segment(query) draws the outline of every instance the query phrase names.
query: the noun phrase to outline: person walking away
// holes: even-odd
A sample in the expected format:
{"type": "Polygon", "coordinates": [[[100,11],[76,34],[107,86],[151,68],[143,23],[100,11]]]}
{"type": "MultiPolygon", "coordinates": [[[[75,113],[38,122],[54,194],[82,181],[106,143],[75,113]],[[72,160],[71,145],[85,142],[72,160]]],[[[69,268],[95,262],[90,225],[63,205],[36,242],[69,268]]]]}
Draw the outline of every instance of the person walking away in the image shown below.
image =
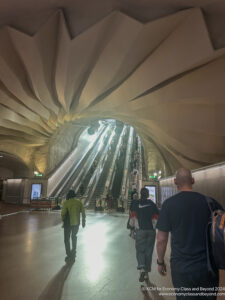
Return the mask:
{"type": "MultiPolygon", "coordinates": [[[[174,182],[178,189],[179,193],[165,200],[162,206],[157,224],[157,243],[156,245],[158,257],[157,261],[158,265],[158,271],[160,275],[166,276],[166,266],[164,260],[168,239],[169,231],[171,234],[171,260],[170,258],[172,281],[177,293],[177,299],[195,300],[206,299],[211,300],[216,298],[216,288],[219,284],[219,279],[218,270],[216,270],[214,275],[209,272],[207,266],[206,230],[210,216],[210,211],[205,196],[192,190],[194,179],[189,169],[181,168],[176,172],[176,176],[174,182]],[[213,293],[213,295],[204,296],[200,296],[198,289],[204,288],[204,294],[213,293]],[[188,293],[196,293],[196,296],[189,296],[188,293]],[[179,292],[186,295],[179,295],[179,292]]],[[[219,209],[223,208],[213,199],[215,206],[219,209]]]]}
{"type": "Polygon", "coordinates": [[[135,209],[136,204],[137,204],[138,199],[138,195],[136,192],[133,196],[133,199],[131,201],[129,213],[129,217],[128,221],[127,228],[130,229],[130,234],[129,234],[131,238],[136,239],[136,230],[139,229],[138,221],[137,216],[135,209]]]}
{"type": "Polygon", "coordinates": [[[72,264],[75,260],[76,254],[77,238],[77,234],[79,229],[80,221],[80,214],[82,214],[82,226],[84,229],[86,223],[85,219],[86,219],[84,207],[81,201],[75,198],[76,196],[74,191],[70,189],[66,197],[66,200],[63,205],[61,213],[63,223],[64,231],[64,239],[66,254],[65,260],[67,263],[71,262],[72,264]],[[70,243],[70,238],[71,236],[72,244],[72,248],[71,250],[70,243]]]}
{"type": "Polygon", "coordinates": [[[149,279],[148,273],[151,272],[152,256],[155,243],[155,239],[156,233],[152,223],[152,219],[158,217],[158,210],[155,204],[152,200],[148,200],[149,196],[149,192],[147,188],[141,188],[141,199],[137,203],[135,209],[138,221],[139,229],[136,230],[136,256],[138,264],[137,270],[140,270],[140,274],[139,281],[142,282],[149,279]]]}
{"type": "Polygon", "coordinates": [[[136,184],[135,187],[132,189],[131,194],[131,202],[133,200],[133,196],[136,194],[138,194],[136,187],[136,184]]]}
{"type": "Polygon", "coordinates": [[[108,213],[111,213],[112,203],[113,199],[112,198],[112,194],[110,193],[108,193],[106,197],[107,207],[108,213]]]}
{"type": "Polygon", "coordinates": [[[84,195],[84,191],[85,189],[83,184],[81,184],[79,188],[79,192],[80,196],[83,196],[84,195]]]}

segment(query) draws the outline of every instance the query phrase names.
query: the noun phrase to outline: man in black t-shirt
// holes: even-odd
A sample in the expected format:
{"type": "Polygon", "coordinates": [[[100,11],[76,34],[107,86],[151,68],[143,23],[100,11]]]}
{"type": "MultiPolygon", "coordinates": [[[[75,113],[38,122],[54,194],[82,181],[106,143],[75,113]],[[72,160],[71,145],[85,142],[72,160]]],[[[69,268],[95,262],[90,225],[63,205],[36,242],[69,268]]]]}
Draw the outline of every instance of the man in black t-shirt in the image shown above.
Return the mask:
{"type": "MultiPolygon", "coordinates": [[[[209,273],[207,267],[206,230],[210,215],[210,211],[205,196],[199,193],[192,191],[192,186],[194,183],[190,170],[181,167],[177,172],[174,181],[177,186],[179,193],[167,199],[163,204],[160,213],[157,225],[157,250],[158,258],[157,262],[160,275],[166,275],[166,267],[164,262],[164,258],[167,245],[169,232],[171,232],[171,260],[170,258],[172,280],[177,293],[177,299],[216,299],[216,296],[200,296],[201,291],[200,288],[208,289],[208,292],[213,293],[214,287],[218,287],[219,281],[218,275],[214,276],[209,273]],[[196,293],[196,296],[188,296],[188,293],[196,293]],[[186,293],[186,296],[179,295],[179,293],[186,293]]],[[[215,202],[218,208],[222,208],[216,201],[215,202]]]]}
{"type": "Polygon", "coordinates": [[[142,282],[149,279],[148,274],[151,270],[152,259],[152,255],[155,243],[155,234],[156,236],[155,230],[153,227],[152,219],[158,218],[158,210],[154,202],[148,199],[149,195],[149,192],[147,188],[141,188],[141,199],[136,201],[133,206],[134,211],[136,211],[138,222],[139,229],[136,230],[136,256],[138,264],[137,270],[140,270],[140,276],[139,281],[142,282]]]}

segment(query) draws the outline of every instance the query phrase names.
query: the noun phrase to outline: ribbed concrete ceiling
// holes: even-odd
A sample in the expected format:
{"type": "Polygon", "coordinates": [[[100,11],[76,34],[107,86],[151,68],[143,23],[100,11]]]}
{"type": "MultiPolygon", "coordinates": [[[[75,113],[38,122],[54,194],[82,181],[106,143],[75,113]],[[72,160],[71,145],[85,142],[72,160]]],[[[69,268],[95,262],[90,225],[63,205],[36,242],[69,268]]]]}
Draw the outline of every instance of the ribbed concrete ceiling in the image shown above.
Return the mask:
{"type": "Polygon", "coordinates": [[[120,1],[39,1],[11,0],[0,4],[0,18],[1,22],[0,43],[0,151],[4,151],[19,157],[30,167],[46,172],[55,167],[49,165],[49,157],[58,151],[56,165],[69,152],[82,124],[89,124],[92,119],[114,118],[132,125],[143,138],[148,159],[149,170],[162,169],[168,174],[174,171],[178,166],[183,165],[194,168],[224,160],[225,156],[224,126],[225,92],[225,52],[224,1],[158,1],[142,1],[138,0],[120,1]]]}

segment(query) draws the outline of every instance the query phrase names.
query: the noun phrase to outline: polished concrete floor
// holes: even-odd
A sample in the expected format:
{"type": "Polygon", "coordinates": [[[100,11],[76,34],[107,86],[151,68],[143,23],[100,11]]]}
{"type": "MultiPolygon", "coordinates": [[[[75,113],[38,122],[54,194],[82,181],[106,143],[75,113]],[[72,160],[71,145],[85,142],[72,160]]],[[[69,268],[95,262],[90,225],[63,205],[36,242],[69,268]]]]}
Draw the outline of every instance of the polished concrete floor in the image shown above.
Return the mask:
{"type": "MultiPolygon", "coordinates": [[[[173,300],[175,297],[161,297],[157,292],[153,291],[147,295],[143,295],[140,290],[140,285],[138,281],[138,273],[136,269],[135,246],[134,241],[129,236],[126,227],[127,217],[119,214],[103,214],[87,213],[87,225],[85,229],[79,228],[77,258],[75,264],[67,267],[64,263],[65,254],[63,240],[63,231],[59,212],[21,212],[15,214],[4,217],[0,220],[0,299],[7,300],[61,300],[89,300],[93,299],[100,300],[106,299],[111,300],[167,299],[173,300]]],[[[156,271],[156,255],[154,252],[152,271],[150,278],[154,291],[156,286],[161,287],[172,287],[170,277],[161,277],[156,271]]]]}
{"type": "Polygon", "coordinates": [[[30,206],[28,205],[9,204],[4,202],[0,200],[0,216],[3,215],[5,215],[20,211],[25,211],[29,210],[30,206]]]}

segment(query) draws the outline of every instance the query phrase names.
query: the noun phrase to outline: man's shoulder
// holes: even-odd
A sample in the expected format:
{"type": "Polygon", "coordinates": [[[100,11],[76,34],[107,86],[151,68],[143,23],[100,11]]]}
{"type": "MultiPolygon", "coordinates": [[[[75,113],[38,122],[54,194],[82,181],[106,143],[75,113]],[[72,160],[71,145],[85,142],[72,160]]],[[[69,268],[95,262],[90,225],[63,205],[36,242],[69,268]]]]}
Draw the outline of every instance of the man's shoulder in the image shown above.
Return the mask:
{"type": "Polygon", "coordinates": [[[77,198],[73,198],[73,200],[75,200],[81,202],[81,200],[77,198]]]}
{"type": "Polygon", "coordinates": [[[171,204],[179,198],[180,198],[180,196],[178,192],[177,194],[173,195],[168,198],[165,199],[162,204],[163,206],[167,206],[171,204]]]}
{"type": "Polygon", "coordinates": [[[74,199],[77,203],[82,204],[82,201],[80,199],[74,198],[74,199]]]}
{"type": "Polygon", "coordinates": [[[65,208],[68,204],[68,200],[66,200],[62,202],[62,207],[65,208]]]}
{"type": "Polygon", "coordinates": [[[76,198],[72,198],[71,197],[70,202],[74,204],[80,204],[78,205],[82,204],[81,200],[76,198]]]}
{"type": "Polygon", "coordinates": [[[155,202],[150,199],[148,199],[148,201],[146,202],[148,202],[150,206],[152,206],[156,207],[156,206],[155,202]]]}
{"type": "Polygon", "coordinates": [[[201,198],[205,198],[206,196],[198,192],[194,191],[181,191],[177,193],[166,199],[165,201],[166,203],[166,201],[171,202],[178,199],[183,198],[194,198],[192,197],[201,198]]]}
{"type": "Polygon", "coordinates": [[[177,202],[181,200],[182,196],[180,193],[177,193],[173,195],[163,201],[162,206],[163,209],[166,209],[172,206],[176,205],[177,202]]]}
{"type": "Polygon", "coordinates": [[[192,191],[182,191],[166,199],[163,203],[163,207],[167,207],[170,206],[175,205],[179,202],[183,200],[194,199],[202,199],[206,198],[206,196],[198,192],[192,191]]]}

